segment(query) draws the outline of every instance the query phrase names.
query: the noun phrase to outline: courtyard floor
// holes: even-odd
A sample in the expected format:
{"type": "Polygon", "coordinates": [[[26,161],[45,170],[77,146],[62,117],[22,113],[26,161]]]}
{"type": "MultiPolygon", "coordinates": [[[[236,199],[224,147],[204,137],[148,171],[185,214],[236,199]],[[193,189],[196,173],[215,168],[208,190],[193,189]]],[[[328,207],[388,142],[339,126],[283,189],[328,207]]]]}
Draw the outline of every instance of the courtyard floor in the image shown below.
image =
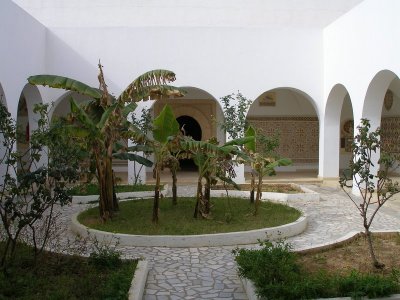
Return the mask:
{"type": "MultiPolygon", "coordinates": [[[[158,247],[118,247],[127,258],[144,257],[149,263],[149,271],[143,300],[178,299],[247,299],[247,298],[236,271],[236,267],[231,252],[234,247],[227,247],[174,248],[158,247]]],[[[333,241],[353,231],[362,231],[361,217],[355,207],[340,189],[329,187],[320,187],[316,185],[307,185],[305,186],[321,194],[321,198],[319,202],[298,201],[292,205],[305,213],[308,217],[308,226],[305,232],[295,237],[289,238],[288,242],[292,243],[295,249],[308,248],[333,241]]],[[[400,231],[400,196],[385,205],[377,215],[373,224],[373,230],[377,231],[384,230],[400,231]]],[[[72,214],[85,209],[88,206],[74,203],[63,209],[62,219],[64,224],[68,224],[72,214]]],[[[178,186],[179,195],[194,195],[195,185],[178,186]]],[[[258,245],[244,245],[241,247],[258,247],[258,245]]]]}

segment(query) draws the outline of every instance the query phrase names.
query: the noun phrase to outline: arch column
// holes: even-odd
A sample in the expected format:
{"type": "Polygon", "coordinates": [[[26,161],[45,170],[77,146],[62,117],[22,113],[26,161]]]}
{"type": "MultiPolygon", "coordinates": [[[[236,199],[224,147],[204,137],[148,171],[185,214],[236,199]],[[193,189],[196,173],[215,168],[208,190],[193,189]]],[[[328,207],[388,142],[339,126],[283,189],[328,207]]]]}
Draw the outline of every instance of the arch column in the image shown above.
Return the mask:
{"type": "Polygon", "coordinates": [[[324,179],[324,182],[329,184],[331,182],[336,185],[339,176],[340,148],[339,144],[340,140],[340,127],[341,111],[343,106],[344,98],[348,93],[346,89],[343,85],[339,84],[333,87],[328,97],[324,117],[321,121],[320,126],[320,132],[319,143],[320,147],[319,168],[319,172],[318,177],[324,179]]]}
{"type": "MultiPolygon", "coordinates": [[[[4,182],[4,175],[5,175],[7,170],[6,165],[4,162],[0,162],[0,184],[3,184],[4,182]]],[[[7,104],[5,96],[1,83],[0,84],[0,101],[3,106],[7,109],[7,104]]],[[[5,153],[6,149],[5,151],[4,147],[0,147],[0,157],[4,157],[5,153]]],[[[2,145],[4,138],[3,134],[0,134],[0,145],[2,145]]]]}
{"type": "MultiPolygon", "coordinates": [[[[25,101],[27,110],[27,114],[29,130],[27,133],[30,136],[38,127],[38,121],[40,116],[34,112],[34,105],[42,103],[42,98],[40,93],[37,87],[29,84],[26,84],[22,91],[19,101],[25,101]]],[[[42,166],[47,164],[47,155],[45,150],[42,151],[40,160],[37,163],[35,168],[34,165],[32,171],[42,166]]],[[[20,116],[19,106],[18,104],[17,119],[17,126],[19,122],[18,120],[20,116]]],[[[18,145],[17,143],[17,151],[18,149],[18,145]]]]}

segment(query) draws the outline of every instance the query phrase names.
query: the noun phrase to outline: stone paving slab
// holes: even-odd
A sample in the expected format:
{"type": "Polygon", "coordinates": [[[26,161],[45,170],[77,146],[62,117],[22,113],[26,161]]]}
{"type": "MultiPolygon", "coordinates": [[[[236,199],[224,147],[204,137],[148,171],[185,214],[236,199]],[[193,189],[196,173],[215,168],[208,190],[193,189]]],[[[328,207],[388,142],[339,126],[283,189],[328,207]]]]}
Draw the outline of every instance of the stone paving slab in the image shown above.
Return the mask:
{"type": "MultiPolygon", "coordinates": [[[[231,252],[236,247],[228,246],[222,247],[176,248],[154,247],[123,247],[119,248],[126,257],[132,258],[143,257],[149,261],[149,272],[143,299],[148,300],[154,299],[158,300],[165,299],[248,299],[237,275],[235,263],[231,252]]],[[[323,187],[308,185],[307,187],[321,194],[320,202],[298,201],[289,204],[304,212],[308,217],[308,226],[305,232],[298,236],[287,239],[293,245],[295,249],[299,249],[333,241],[352,231],[363,231],[361,218],[356,208],[343,192],[337,188],[323,187]]],[[[372,227],[373,230],[400,230],[400,206],[397,200],[392,206],[389,202],[376,217],[372,227]]],[[[73,204],[63,209],[61,221],[67,225],[72,214],[85,209],[88,205],[73,204]]],[[[194,195],[195,187],[190,185],[185,187],[179,187],[179,195],[194,195]]],[[[259,245],[241,245],[247,248],[257,248],[259,245]]]]}

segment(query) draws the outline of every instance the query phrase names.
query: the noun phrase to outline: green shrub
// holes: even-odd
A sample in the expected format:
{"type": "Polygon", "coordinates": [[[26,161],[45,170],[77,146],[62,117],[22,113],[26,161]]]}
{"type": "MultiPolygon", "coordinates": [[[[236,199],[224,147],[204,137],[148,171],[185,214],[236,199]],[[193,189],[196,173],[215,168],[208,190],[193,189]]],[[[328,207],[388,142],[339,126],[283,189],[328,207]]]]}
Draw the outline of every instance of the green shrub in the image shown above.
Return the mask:
{"type": "Polygon", "coordinates": [[[393,271],[391,276],[384,276],[377,274],[364,274],[354,271],[344,275],[334,274],[329,274],[326,272],[321,272],[314,274],[310,274],[303,271],[297,261],[297,257],[295,253],[291,252],[292,247],[284,241],[280,241],[273,243],[268,241],[260,243],[263,248],[259,250],[237,249],[233,251],[238,267],[239,275],[252,281],[256,289],[256,292],[260,297],[270,299],[309,299],[325,297],[347,297],[358,298],[366,296],[373,298],[387,296],[399,291],[399,271],[393,271]]]}
{"type": "Polygon", "coordinates": [[[89,263],[97,267],[101,268],[105,268],[116,269],[122,264],[121,253],[113,248],[110,244],[102,243],[96,239],[93,242],[94,251],[91,252],[89,258],[89,263]]]}

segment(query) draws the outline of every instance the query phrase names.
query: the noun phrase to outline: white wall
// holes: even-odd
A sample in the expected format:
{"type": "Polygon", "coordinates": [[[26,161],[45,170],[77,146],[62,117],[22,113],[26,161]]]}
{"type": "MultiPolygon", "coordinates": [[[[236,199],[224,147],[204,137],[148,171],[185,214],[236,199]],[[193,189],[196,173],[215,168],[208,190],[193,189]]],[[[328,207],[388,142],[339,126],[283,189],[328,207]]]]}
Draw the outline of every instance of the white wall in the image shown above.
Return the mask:
{"type": "Polygon", "coordinates": [[[48,70],[52,72],[62,72],[67,75],[90,81],[90,78],[94,78],[91,83],[95,83],[95,69],[99,58],[109,79],[110,88],[116,95],[139,75],[151,69],[162,68],[173,70],[177,75],[177,86],[195,86],[208,92],[217,98],[239,90],[247,97],[254,99],[264,91],[278,87],[292,87],[302,90],[318,101],[322,99],[323,70],[322,65],[323,60],[322,33],[320,29],[305,28],[301,29],[280,27],[266,28],[150,27],[119,27],[113,28],[52,28],[48,41],[48,70]]]}
{"type": "Polygon", "coordinates": [[[46,42],[45,44],[46,31],[45,27],[34,19],[10,0],[2,0],[0,3],[0,34],[1,40],[0,45],[0,82],[3,88],[9,111],[16,117],[18,102],[21,93],[27,82],[27,78],[31,75],[44,72],[45,66],[45,52],[46,42]]]}
{"type": "Polygon", "coordinates": [[[363,101],[369,85],[374,76],[380,71],[387,69],[392,71],[397,74],[400,74],[400,61],[398,58],[400,51],[400,20],[397,15],[400,10],[400,1],[396,0],[366,0],[360,4],[326,28],[324,31],[324,72],[325,80],[324,89],[325,99],[326,99],[332,87],[337,83],[343,84],[348,90],[352,100],[355,119],[360,119],[363,101]]]}
{"type": "MultiPolygon", "coordinates": [[[[387,87],[396,74],[400,74],[400,61],[397,56],[400,51],[400,43],[398,37],[400,33],[400,22],[398,15],[400,8],[400,0],[365,0],[357,6],[324,29],[324,102],[326,102],[333,87],[338,84],[342,84],[349,93],[352,102],[355,124],[355,128],[360,117],[367,117],[373,120],[373,127],[379,125],[384,94],[387,87]],[[367,92],[372,80],[382,70],[388,70],[393,71],[380,73],[376,86],[367,92]],[[376,108],[370,110],[363,108],[366,97],[370,104],[375,102],[376,108]]],[[[323,147],[337,133],[325,131],[326,128],[336,128],[328,122],[334,122],[331,117],[327,120],[322,119],[320,134],[320,177],[332,177],[337,176],[338,159],[336,162],[334,147],[323,147]],[[329,160],[335,160],[335,163],[330,163],[329,160]]],[[[340,120],[339,114],[336,122],[340,120]]]]}

